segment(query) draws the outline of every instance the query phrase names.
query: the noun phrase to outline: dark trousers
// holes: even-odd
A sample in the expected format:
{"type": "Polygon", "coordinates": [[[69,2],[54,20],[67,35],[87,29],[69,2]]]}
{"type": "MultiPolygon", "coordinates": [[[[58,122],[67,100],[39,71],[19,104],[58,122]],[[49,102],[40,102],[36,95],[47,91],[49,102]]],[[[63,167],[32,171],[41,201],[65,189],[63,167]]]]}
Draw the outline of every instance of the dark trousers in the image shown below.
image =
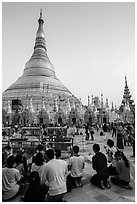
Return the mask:
{"type": "Polygon", "coordinates": [[[85,140],[89,140],[89,134],[90,133],[86,132],[86,136],[85,140]]]}
{"type": "Polygon", "coordinates": [[[76,187],[76,182],[78,182],[78,184],[81,180],[82,176],[80,177],[73,177],[69,174],[67,177],[67,183],[66,181],[67,188],[67,192],[69,192],[74,188],[76,187]]]}
{"type": "Polygon", "coordinates": [[[109,176],[114,175],[118,175],[117,170],[116,172],[116,167],[115,167],[111,165],[108,167],[109,176]]]}
{"type": "Polygon", "coordinates": [[[127,182],[118,178],[119,177],[111,177],[112,184],[113,182],[114,184],[119,186],[124,185],[125,186],[129,184],[129,182],[127,182]]]}
{"type": "Polygon", "coordinates": [[[91,139],[93,142],[94,138],[93,135],[95,134],[91,131],[90,133],[91,135],[91,139]]]}
{"type": "Polygon", "coordinates": [[[113,128],[112,137],[115,136],[116,138],[116,130],[114,129],[113,128]]]}
{"type": "Polygon", "coordinates": [[[101,181],[103,181],[105,186],[107,181],[109,177],[109,175],[108,174],[104,175],[106,174],[96,174],[92,176],[90,182],[94,185],[98,186],[99,188],[101,185],[101,181]]]}

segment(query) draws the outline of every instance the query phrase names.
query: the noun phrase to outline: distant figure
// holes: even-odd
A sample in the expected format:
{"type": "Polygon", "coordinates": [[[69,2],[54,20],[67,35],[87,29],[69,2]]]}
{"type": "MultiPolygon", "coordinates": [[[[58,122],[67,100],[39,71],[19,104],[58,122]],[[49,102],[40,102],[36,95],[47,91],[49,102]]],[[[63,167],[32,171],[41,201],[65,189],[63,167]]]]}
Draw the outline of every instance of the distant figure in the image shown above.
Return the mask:
{"type": "Polygon", "coordinates": [[[68,164],[71,172],[70,173],[67,177],[67,191],[69,191],[69,192],[75,187],[79,187],[83,186],[81,181],[83,174],[84,165],[85,165],[84,161],[84,157],[79,155],[79,148],[78,146],[74,146],[73,149],[73,156],[69,158],[68,164]]]}
{"type": "Polygon", "coordinates": [[[106,131],[107,133],[108,128],[106,123],[104,123],[102,127],[103,130],[104,140],[108,139],[107,138],[106,131]]]}
{"type": "Polygon", "coordinates": [[[97,172],[96,174],[92,176],[90,182],[95,185],[101,187],[99,188],[105,189],[105,187],[109,188],[111,187],[110,184],[109,179],[108,181],[109,175],[107,165],[107,160],[106,156],[102,153],[100,152],[100,148],[99,144],[94,144],[93,146],[93,150],[95,154],[92,158],[92,165],[93,169],[97,172]]]}
{"type": "Polygon", "coordinates": [[[91,137],[92,142],[94,139],[94,128],[91,126],[89,129],[91,137]]]}
{"type": "Polygon", "coordinates": [[[86,136],[85,140],[89,140],[89,126],[88,123],[85,127],[85,130],[86,136]]]}
{"type": "Polygon", "coordinates": [[[117,173],[118,171],[118,176],[114,177],[111,178],[112,183],[113,183],[121,187],[131,190],[132,188],[130,184],[130,164],[128,160],[124,154],[123,152],[117,151],[115,154],[116,168],[117,173]]]}
{"type": "Polygon", "coordinates": [[[132,140],[133,154],[132,153],[131,157],[135,157],[135,124],[134,124],[131,126],[130,133],[132,140]]]}
{"type": "Polygon", "coordinates": [[[123,128],[122,123],[118,122],[120,123],[117,123],[117,141],[116,145],[117,143],[117,147],[119,150],[123,150],[124,149],[123,138],[123,128]]]}
{"type": "Polygon", "coordinates": [[[107,160],[109,164],[108,170],[109,172],[109,176],[112,175],[116,175],[117,174],[115,164],[115,160],[114,156],[116,151],[117,151],[117,149],[114,145],[114,141],[110,139],[108,139],[107,142],[107,146],[103,147],[106,149],[107,159],[107,160]]]}
{"type": "Polygon", "coordinates": [[[113,123],[112,126],[112,137],[115,136],[116,138],[116,123],[113,123]]]}

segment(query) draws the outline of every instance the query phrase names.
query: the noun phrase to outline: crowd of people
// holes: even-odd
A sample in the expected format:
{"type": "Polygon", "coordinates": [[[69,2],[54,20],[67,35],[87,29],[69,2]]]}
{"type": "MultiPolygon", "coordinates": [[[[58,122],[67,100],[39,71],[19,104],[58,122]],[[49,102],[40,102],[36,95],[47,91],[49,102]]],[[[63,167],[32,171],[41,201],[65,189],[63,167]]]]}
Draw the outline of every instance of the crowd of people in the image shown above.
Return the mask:
{"type": "Polygon", "coordinates": [[[100,125],[91,125],[87,123],[87,125],[85,125],[85,133],[86,135],[85,140],[89,140],[91,136],[91,140],[93,141],[95,139],[94,136],[95,131],[100,131],[100,136],[104,136],[104,140],[107,140],[107,133],[108,131],[111,135],[111,130],[112,132],[112,138],[115,137],[116,137],[116,145],[119,150],[123,150],[125,146],[132,146],[133,148],[133,153],[132,157],[135,157],[135,126],[134,124],[126,123],[124,124],[123,122],[119,121],[120,122],[116,122],[109,124],[111,123],[105,123],[99,126],[100,125]]]}
{"type": "MultiPolygon", "coordinates": [[[[25,202],[60,202],[64,201],[63,198],[66,192],[70,192],[74,188],[82,187],[83,185],[82,180],[85,164],[87,162],[87,158],[79,154],[79,146],[75,145],[73,147],[69,158],[65,160],[61,158],[61,149],[52,149],[50,146],[45,152],[41,144],[40,144],[36,147],[34,156],[31,158],[31,162],[28,165],[27,159],[23,150],[14,155],[11,146],[6,146],[3,153],[2,183],[2,201],[8,201],[12,199],[18,195],[22,195],[22,200],[25,202]]],[[[105,146],[104,146],[106,153],[101,152],[99,144],[95,143],[92,147],[93,152],[91,166],[96,172],[93,176],[92,174],[90,181],[92,185],[96,185],[102,189],[111,188],[111,183],[127,189],[131,190],[132,188],[130,184],[130,162],[121,150],[116,147],[112,139],[108,139],[105,146]]]]}

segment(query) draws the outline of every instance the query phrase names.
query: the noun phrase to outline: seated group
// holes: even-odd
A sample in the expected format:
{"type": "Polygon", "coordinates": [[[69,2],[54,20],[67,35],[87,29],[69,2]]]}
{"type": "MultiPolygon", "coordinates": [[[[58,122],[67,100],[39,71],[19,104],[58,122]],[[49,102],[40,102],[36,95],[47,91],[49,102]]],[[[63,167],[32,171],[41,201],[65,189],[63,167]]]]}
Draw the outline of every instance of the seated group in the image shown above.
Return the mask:
{"type": "MultiPolygon", "coordinates": [[[[6,164],[2,171],[2,200],[7,201],[11,199],[20,194],[23,195],[22,201],[27,202],[56,202],[63,201],[63,198],[66,192],[70,192],[74,187],[81,187],[82,185],[81,178],[82,180],[83,171],[86,159],[83,156],[79,155],[79,146],[73,146],[73,153],[67,161],[60,159],[61,153],[60,149],[52,150],[54,149],[49,149],[44,153],[43,148],[40,144],[36,149],[36,153],[32,159],[32,163],[29,170],[24,156],[22,153],[17,154],[16,157],[11,154],[8,155],[6,159],[6,164]]],[[[90,182],[95,185],[103,189],[107,188],[111,188],[110,181],[115,184],[130,190],[133,188],[130,185],[130,164],[128,160],[122,152],[118,151],[114,146],[114,142],[109,139],[107,143],[106,151],[107,155],[103,154],[100,150],[99,144],[93,144],[93,150],[94,154],[92,158],[92,166],[96,173],[96,174],[92,176],[90,182]],[[107,165],[109,161],[110,165],[107,165]]]]}

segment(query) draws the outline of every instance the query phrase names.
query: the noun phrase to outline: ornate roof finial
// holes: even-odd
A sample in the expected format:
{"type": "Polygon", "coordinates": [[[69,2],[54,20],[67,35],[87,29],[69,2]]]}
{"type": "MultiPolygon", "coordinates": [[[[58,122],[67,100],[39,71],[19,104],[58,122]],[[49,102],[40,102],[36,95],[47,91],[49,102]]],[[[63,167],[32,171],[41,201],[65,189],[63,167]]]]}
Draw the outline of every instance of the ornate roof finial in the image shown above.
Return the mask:
{"type": "Polygon", "coordinates": [[[40,19],[42,19],[42,9],[40,9],[40,19]]]}
{"type": "Polygon", "coordinates": [[[43,23],[42,24],[45,22],[44,21],[42,17],[42,9],[40,9],[40,16],[38,20],[39,24],[43,23]]]}
{"type": "Polygon", "coordinates": [[[127,77],[125,75],[125,87],[127,87],[127,77]]]}
{"type": "Polygon", "coordinates": [[[90,96],[88,96],[88,108],[90,105],[90,96]]]}
{"type": "MultiPolygon", "coordinates": [[[[42,17],[42,8],[40,11],[40,16],[38,20],[39,26],[36,34],[36,38],[40,37],[45,38],[44,34],[43,25],[44,21],[42,17]]],[[[44,40],[45,40],[45,39],[44,38],[44,40]]],[[[45,46],[45,45],[44,44],[44,46],[45,46]]]]}

